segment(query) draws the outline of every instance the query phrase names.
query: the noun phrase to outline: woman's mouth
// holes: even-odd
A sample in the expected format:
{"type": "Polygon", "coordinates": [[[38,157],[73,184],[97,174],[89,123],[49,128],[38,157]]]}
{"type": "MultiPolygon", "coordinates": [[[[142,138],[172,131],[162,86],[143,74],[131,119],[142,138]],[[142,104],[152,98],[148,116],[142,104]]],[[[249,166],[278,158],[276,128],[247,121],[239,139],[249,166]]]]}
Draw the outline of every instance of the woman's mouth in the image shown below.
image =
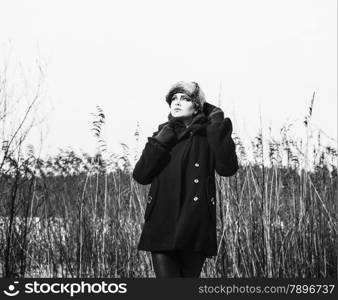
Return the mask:
{"type": "Polygon", "coordinates": [[[175,108],[174,111],[181,111],[181,109],[179,108],[175,108]]]}

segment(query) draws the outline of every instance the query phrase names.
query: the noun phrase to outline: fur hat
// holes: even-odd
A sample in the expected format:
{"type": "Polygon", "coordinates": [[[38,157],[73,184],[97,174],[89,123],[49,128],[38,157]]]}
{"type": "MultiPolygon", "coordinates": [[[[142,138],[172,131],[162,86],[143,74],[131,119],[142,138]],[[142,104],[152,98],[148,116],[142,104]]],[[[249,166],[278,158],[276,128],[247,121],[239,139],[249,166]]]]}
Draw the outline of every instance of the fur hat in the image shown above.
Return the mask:
{"type": "Polygon", "coordinates": [[[166,96],[166,101],[169,105],[170,106],[171,105],[172,97],[177,93],[184,93],[188,95],[191,99],[191,100],[195,105],[198,110],[202,111],[204,103],[206,102],[204,93],[196,82],[192,81],[191,82],[185,81],[180,81],[171,86],[166,96]]]}

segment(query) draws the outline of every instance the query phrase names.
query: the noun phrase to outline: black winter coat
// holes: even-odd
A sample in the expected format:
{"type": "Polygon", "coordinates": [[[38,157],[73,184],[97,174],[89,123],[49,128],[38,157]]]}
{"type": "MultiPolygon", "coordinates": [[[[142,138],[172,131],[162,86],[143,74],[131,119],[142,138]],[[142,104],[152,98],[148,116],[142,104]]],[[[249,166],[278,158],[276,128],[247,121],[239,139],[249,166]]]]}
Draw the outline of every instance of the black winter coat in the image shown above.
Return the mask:
{"type": "Polygon", "coordinates": [[[159,125],[158,131],[149,137],[144,149],[133,171],[133,178],[139,183],[145,185],[151,183],[148,195],[143,227],[137,250],[155,251],[164,250],[176,250],[180,249],[203,252],[207,257],[215,256],[217,252],[216,223],[216,199],[215,170],[221,176],[233,176],[238,169],[238,165],[234,142],[231,137],[232,129],[231,121],[227,117],[227,123],[231,128],[225,128],[225,121],[210,125],[209,111],[219,109],[209,103],[205,103],[206,109],[194,118],[193,122],[183,133],[174,147],[169,149],[153,138],[166,123],[159,125]]]}

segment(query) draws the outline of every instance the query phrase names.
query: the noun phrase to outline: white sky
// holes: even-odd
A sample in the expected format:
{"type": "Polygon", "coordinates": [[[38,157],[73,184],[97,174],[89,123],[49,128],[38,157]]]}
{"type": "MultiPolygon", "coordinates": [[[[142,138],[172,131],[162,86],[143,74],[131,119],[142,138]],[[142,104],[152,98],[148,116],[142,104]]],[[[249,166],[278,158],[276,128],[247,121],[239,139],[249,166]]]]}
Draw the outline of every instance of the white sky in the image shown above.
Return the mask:
{"type": "MultiPolygon", "coordinates": [[[[105,135],[110,151],[119,151],[120,141],[132,146],[137,120],[141,125],[141,149],[147,139],[157,128],[158,124],[166,121],[169,109],[163,97],[172,83],[181,80],[193,80],[198,82],[205,93],[209,102],[217,105],[220,82],[222,82],[222,108],[233,121],[234,131],[247,141],[258,132],[260,108],[262,112],[264,129],[270,125],[276,134],[285,122],[295,120],[295,135],[303,136],[302,124],[314,90],[316,94],[313,111],[313,127],[321,129],[333,138],[337,140],[337,0],[240,0],[204,1],[198,0],[136,1],[46,1],[0,1],[0,35],[1,49],[5,48],[10,40],[16,58],[27,65],[39,55],[47,64],[47,83],[43,106],[49,132],[44,142],[43,154],[54,154],[59,147],[70,147],[91,153],[95,147],[93,135],[90,130],[92,119],[90,113],[96,111],[96,105],[102,106],[107,118],[105,135]]],[[[35,130],[29,139],[36,144],[40,135],[35,130]]]]}

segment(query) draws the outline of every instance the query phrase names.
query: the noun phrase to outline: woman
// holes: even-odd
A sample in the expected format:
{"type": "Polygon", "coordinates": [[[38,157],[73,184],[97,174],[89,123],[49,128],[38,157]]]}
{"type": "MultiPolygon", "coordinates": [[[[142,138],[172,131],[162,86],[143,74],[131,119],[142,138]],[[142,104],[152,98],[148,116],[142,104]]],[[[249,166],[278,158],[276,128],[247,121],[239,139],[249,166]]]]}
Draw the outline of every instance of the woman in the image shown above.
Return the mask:
{"type": "Polygon", "coordinates": [[[232,124],[230,118],[224,118],[223,110],[206,102],[204,94],[197,83],[180,81],[173,85],[166,96],[166,100],[170,107],[168,121],[158,126],[158,130],[149,137],[141,156],[133,171],[133,178],[139,183],[145,185],[151,183],[145,212],[143,229],[138,246],[138,250],[151,251],[153,264],[156,277],[199,277],[205,259],[217,255],[216,224],[216,201],[215,170],[221,176],[233,176],[238,169],[237,155],[232,137],[232,124]]]}

